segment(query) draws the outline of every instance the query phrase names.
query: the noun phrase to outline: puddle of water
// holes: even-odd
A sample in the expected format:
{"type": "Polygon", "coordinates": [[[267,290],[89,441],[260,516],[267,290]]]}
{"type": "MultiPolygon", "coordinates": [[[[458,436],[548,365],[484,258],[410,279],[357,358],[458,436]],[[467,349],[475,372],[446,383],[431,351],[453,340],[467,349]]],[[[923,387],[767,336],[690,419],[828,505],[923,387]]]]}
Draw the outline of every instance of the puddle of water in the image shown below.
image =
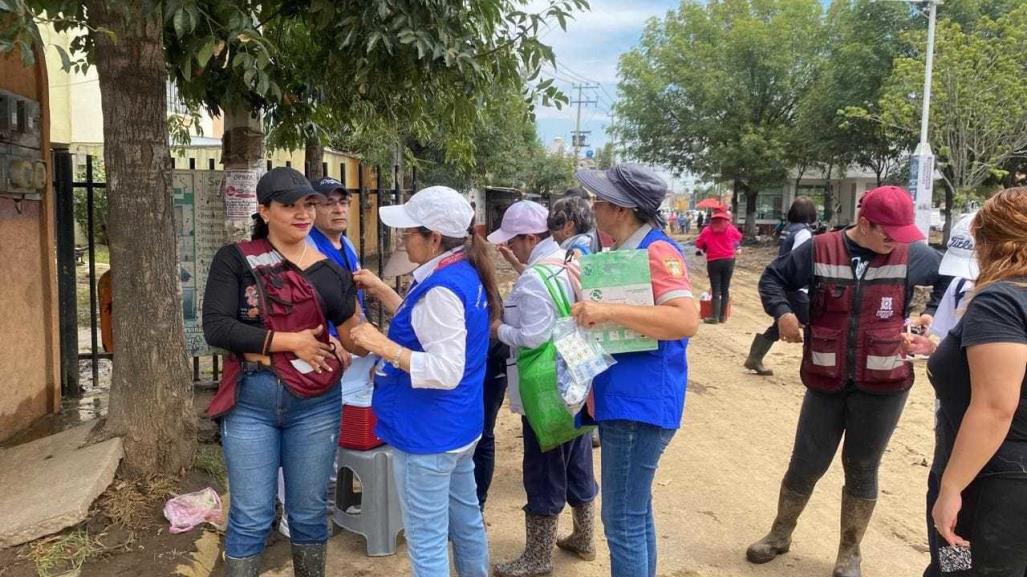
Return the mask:
{"type": "Polygon", "coordinates": [[[0,447],[10,447],[42,438],[106,416],[107,412],[111,377],[111,360],[100,358],[98,368],[98,379],[96,383],[92,383],[92,374],[90,360],[79,360],[80,385],[83,393],[78,396],[62,396],[60,413],[46,416],[38,420],[25,430],[3,442],[0,447]]]}

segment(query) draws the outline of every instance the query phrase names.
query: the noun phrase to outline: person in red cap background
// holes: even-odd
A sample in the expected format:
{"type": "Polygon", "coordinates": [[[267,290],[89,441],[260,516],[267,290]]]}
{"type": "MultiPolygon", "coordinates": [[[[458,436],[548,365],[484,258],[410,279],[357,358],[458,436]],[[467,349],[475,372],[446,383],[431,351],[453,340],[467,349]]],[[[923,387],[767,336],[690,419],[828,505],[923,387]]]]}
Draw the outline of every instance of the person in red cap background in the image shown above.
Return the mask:
{"type": "Polygon", "coordinates": [[[695,241],[695,247],[705,253],[712,300],[712,313],[704,322],[714,324],[726,321],[726,313],[729,303],[729,289],[734,267],[736,252],[743,236],[731,222],[731,214],[725,210],[717,210],[710,218],[709,226],[704,228],[695,241]]]}
{"type": "Polygon", "coordinates": [[[782,341],[804,343],[800,377],[807,388],[799,418],[792,456],[780,490],[777,513],[769,534],[748,547],[747,558],[752,563],[764,563],[789,550],[792,532],[818,480],[828,469],[844,434],[842,456],[845,478],[842,501],[840,542],[833,577],[860,577],[860,544],[876,504],[878,466],[903,409],[913,380],[912,366],[903,358],[902,337],[914,285],[932,285],[933,293],[925,312],[915,323],[927,326],[948,284],[937,275],[941,256],[927,245],[915,223],[913,203],[906,190],[887,185],[867,192],[862,198],[857,224],[846,229],[822,234],[769,264],[759,281],[759,290],[765,311],[776,319],[782,341]],[[809,325],[802,327],[789,302],[788,293],[810,286],[809,325]]]}

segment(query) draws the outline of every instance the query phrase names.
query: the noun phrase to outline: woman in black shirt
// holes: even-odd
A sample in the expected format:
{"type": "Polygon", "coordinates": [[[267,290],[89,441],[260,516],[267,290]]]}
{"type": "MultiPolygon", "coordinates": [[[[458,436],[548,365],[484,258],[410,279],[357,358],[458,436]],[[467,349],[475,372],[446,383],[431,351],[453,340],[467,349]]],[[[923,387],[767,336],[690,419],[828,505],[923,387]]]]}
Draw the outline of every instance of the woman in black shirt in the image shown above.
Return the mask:
{"type": "Polygon", "coordinates": [[[928,373],[940,403],[935,466],[943,470],[940,492],[932,512],[936,530],[947,544],[972,549],[970,576],[1023,577],[1027,572],[1027,347],[1027,188],[1004,190],[985,203],[972,224],[981,268],[975,291],[960,323],[944,338],[929,360],[928,373]]]}
{"type": "Polygon", "coordinates": [[[278,470],[281,466],[284,476],[295,576],[300,577],[323,577],[328,533],[326,495],[339,428],[341,398],[339,381],[349,358],[341,345],[353,353],[362,353],[349,338],[351,328],[360,322],[356,302],[356,290],[351,275],[321,253],[307,240],[319,196],[299,172],[285,167],[271,170],[257,184],[259,211],[252,241],[225,246],[213,258],[204,296],[203,327],[208,344],[232,352],[225,360],[225,376],[208,412],[220,420],[221,435],[232,495],[225,544],[226,577],[254,577],[259,574],[261,553],[274,520],[278,470]],[[326,336],[330,326],[335,327],[341,341],[326,336]]]}

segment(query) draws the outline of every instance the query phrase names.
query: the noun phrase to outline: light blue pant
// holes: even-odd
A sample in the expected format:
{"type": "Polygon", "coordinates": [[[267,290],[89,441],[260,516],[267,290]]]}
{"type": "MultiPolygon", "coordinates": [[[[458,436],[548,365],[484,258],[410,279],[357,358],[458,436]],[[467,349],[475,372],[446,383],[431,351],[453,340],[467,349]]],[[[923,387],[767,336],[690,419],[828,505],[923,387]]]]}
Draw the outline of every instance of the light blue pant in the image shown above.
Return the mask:
{"type": "Polygon", "coordinates": [[[292,542],[299,544],[324,543],[328,538],[326,493],[336,448],[340,417],[340,389],[337,385],[323,395],[306,399],[295,397],[269,370],[246,373],[240,383],[236,406],[221,420],[221,432],[231,494],[225,554],[234,558],[248,557],[262,552],[275,515],[275,497],[279,467],[283,469],[292,542]]]}
{"type": "Polygon", "coordinates": [[[661,455],[676,431],[633,421],[601,421],[599,425],[602,456],[602,518],[611,556],[611,572],[614,577],[656,577],[657,547],[652,502],[652,485],[661,455]]]}
{"type": "Polygon", "coordinates": [[[473,460],[474,446],[458,453],[412,454],[395,449],[394,470],[402,512],[413,577],[449,577],[448,541],[452,540],[458,577],[487,577],[489,565],[488,547],[482,516],[477,499],[473,460]]]}

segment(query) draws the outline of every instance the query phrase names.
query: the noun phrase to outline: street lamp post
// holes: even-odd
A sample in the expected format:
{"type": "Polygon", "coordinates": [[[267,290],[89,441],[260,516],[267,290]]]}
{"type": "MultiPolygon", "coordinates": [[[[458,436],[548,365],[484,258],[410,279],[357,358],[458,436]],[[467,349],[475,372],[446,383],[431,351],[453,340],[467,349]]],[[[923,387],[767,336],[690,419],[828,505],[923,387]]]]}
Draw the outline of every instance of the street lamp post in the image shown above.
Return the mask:
{"type": "Polygon", "coordinates": [[[925,1],[928,5],[928,31],[926,51],[925,75],[922,104],[920,139],[911,159],[908,188],[916,206],[916,223],[925,237],[929,236],[931,219],[935,158],[928,139],[929,118],[931,94],[937,6],[943,3],[943,0],[905,0],[917,3],[925,1]]]}

